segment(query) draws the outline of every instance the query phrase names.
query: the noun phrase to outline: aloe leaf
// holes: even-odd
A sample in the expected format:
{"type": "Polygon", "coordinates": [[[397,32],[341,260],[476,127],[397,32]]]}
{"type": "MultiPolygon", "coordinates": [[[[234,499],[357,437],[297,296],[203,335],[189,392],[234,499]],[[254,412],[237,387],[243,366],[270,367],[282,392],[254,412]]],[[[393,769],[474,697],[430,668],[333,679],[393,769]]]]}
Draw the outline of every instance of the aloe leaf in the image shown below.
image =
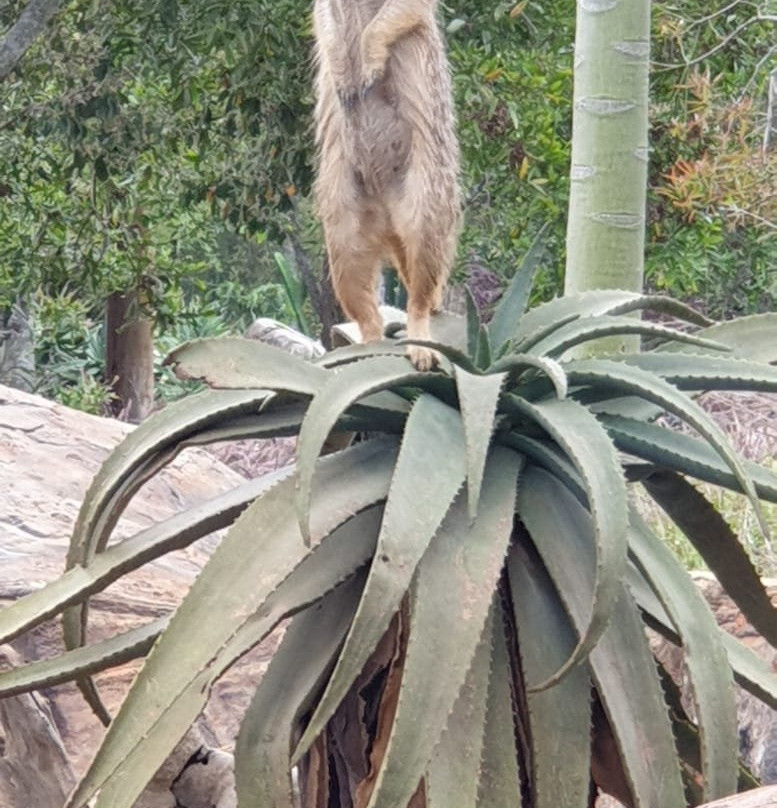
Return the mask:
{"type": "Polygon", "coordinates": [[[510,432],[500,436],[500,443],[514,449],[531,460],[533,464],[549,472],[566,486],[585,507],[588,503],[588,496],[579,474],[567,456],[561,452],[556,444],[547,440],[539,440],[527,437],[518,432],[510,432]]]}
{"type": "Polygon", "coordinates": [[[576,313],[569,313],[556,319],[552,319],[537,326],[534,331],[528,333],[508,344],[508,349],[512,349],[513,352],[518,352],[526,354],[530,352],[534,345],[535,345],[565,325],[579,319],[580,314],[576,313]]]}
{"type": "MultiPolygon", "coordinates": [[[[631,599],[623,588],[621,572],[617,580],[618,591],[610,613],[614,616],[589,654],[591,669],[621,751],[624,764],[635,794],[644,806],[682,805],[682,784],[672,742],[671,729],[642,623],[631,599]],[[650,749],[651,755],[644,755],[645,747],[650,749]]],[[[591,515],[567,489],[546,472],[533,468],[526,468],[519,489],[519,513],[580,636],[588,629],[588,612],[597,574],[592,551],[594,525],[591,515]],[[526,501],[530,495],[533,499],[529,508],[526,501]]]]}
{"type": "Polygon", "coordinates": [[[493,608],[488,616],[468,674],[444,731],[429,763],[427,778],[427,808],[471,808],[476,802],[480,773],[482,751],[485,729],[487,700],[491,659],[491,646],[493,631],[493,608]]]}
{"type": "Polygon", "coordinates": [[[295,763],[305,753],[339,705],[388,627],[409,587],[416,568],[465,480],[466,472],[466,455],[463,425],[459,413],[427,393],[417,400],[409,417],[389,493],[375,557],[358,611],[331,679],[294,754],[295,763]]]}
{"type": "Polygon", "coordinates": [[[167,626],[168,618],[162,617],[148,624],[88,646],[64,653],[52,658],[31,663],[9,671],[0,672],[0,697],[6,697],[71,681],[76,677],[95,673],[124,663],[145,655],[159,634],[167,626]]]}
{"type": "MultiPolygon", "coordinates": [[[[590,783],[590,744],[580,741],[589,735],[591,723],[591,687],[590,672],[586,664],[581,664],[556,686],[545,691],[528,693],[529,733],[532,749],[534,808],[588,808],[590,783]],[[559,774],[559,761],[563,761],[563,777],[559,774]]],[[[569,658],[576,644],[575,632],[547,574],[537,559],[518,543],[508,557],[507,567],[516,625],[518,630],[518,646],[525,680],[529,687],[549,677],[569,658]]]]}
{"type": "MultiPolygon", "coordinates": [[[[99,789],[99,808],[128,808],[202,707],[210,683],[230,664],[262,637],[284,616],[321,596],[370,555],[372,538],[359,517],[351,517],[386,497],[396,454],[391,443],[373,439],[321,460],[325,475],[311,514],[315,539],[331,536],[320,544],[323,554],[345,552],[354,565],[350,571],[316,562],[316,551],[305,546],[294,518],[294,479],[285,480],[246,509],[228,532],[197,579],[139,673],[94,762],[67,806],[80,808],[99,789]],[[334,576],[327,586],[315,588],[311,582],[317,575],[334,576]],[[239,637],[241,626],[249,633],[247,641],[239,637]],[[332,533],[342,525],[345,539],[332,533]]],[[[373,521],[378,524],[371,510],[362,517],[373,521]]]]}
{"type": "Polygon", "coordinates": [[[171,517],[97,554],[87,567],[75,566],[42,588],[32,592],[0,611],[0,643],[9,641],[68,607],[99,591],[129,572],[169,552],[185,547],[199,539],[231,524],[250,503],[273,484],[290,473],[289,469],[282,469],[269,475],[243,484],[217,497],[171,517]]]}
{"type": "Polygon", "coordinates": [[[680,389],[693,391],[706,389],[769,392],[777,392],[777,368],[767,365],[727,356],[707,356],[667,353],[646,352],[622,357],[620,361],[662,377],[680,389]]]}
{"type": "Polygon", "coordinates": [[[734,349],[736,355],[754,362],[771,363],[777,362],[777,313],[767,313],[736,318],[732,320],[711,325],[697,333],[704,336],[725,343],[734,349]]]}
{"type": "MultiPolygon", "coordinates": [[[[699,326],[710,326],[714,322],[688,306],[669,297],[644,295],[620,290],[595,290],[577,294],[566,295],[535,307],[525,314],[514,337],[516,343],[541,328],[570,316],[575,318],[623,315],[636,311],[647,310],[663,313],[699,326]]],[[[521,346],[520,350],[527,350],[526,346],[521,346]]]]}
{"type": "Polygon", "coordinates": [[[501,604],[495,599],[491,654],[491,663],[486,712],[486,722],[483,742],[478,793],[476,808],[513,808],[520,803],[522,774],[516,745],[512,703],[512,671],[506,642],[503,610],[501,604]]]}
{"type": "MultiPolygon", "coordinates": [[[[549,327],[553,324],[569,318],[570,320],[588,316],[609,314],[618,306],[638,301],[643,297],[636,293],[618,290],[597,290],[580,294],[566,295],[541,304],[524,313],[516,329],[513,324],[512,340],[517,347],[521,340],[543,328],[549,327]]],[[[520,350],[526,350],[526,346],[521,346],[520,350]]]]}
{"type": "Polygon", "coordinates": [[[176,694],[158,720],[151,722],[141,740],[119,764],[117,769],[102,787],[96,808],[124,808],[133,804],[130,797],[139,795],[157,767],[165,759],[205,705],[212,685],[238,659],[264,639],[281,619],[309,605],[341,583],[368,560],[372,553],[380,519],[381,508],[370,508],[342,525],[324,539],[265,601],[261,608],[238,628],[213,659],[176,694]],[[130,782],[134,791],[128,794],[130,782]]]}
{"type": "Polygon", "coordinates": [[[223,420],[244,414],[256,413],[269,395],[266,391],[206,391],[173,403],[144,422],[128,435],[104,463],[87,492],[75,527],[68,556],[68,567],[88,561],[96,551],[104,546],[112,529],[130,497],[145,480],[157,471],[156,459],[162,457],[168,463],[177,451],[180,442],[200,432],[213,428],[223,420]]]}
{"type": "Polygon", "coordinates": [[[703,781],[705,801],[711,801],[736,791],[738,768],[738,730],[733,678],[717,624],[706,601],[667,547],[659,542],[632,508],[629,544],[632,556],[664,606],[681,639],[700,732],[703,781]]]}
{"type": "Polygon", "coordinates": [[[286,298],[292,310],[299,329],[304,334],[311,334],[310,325],[305,314],[303,306],[307,291],[300,279],[284,254],[276,251],[273,256],[286,293],[286,298]]]}
{"type": "Polygon", "coordinates": [[[356,608],[365,577],[358,574],[294,617],[270,663],[243,718],[235,746],[235,775],[237,796],[240,808],[263,808],[270,805],[280,808],[294,808],[290,761],[293,733],[303,713],[310,708],[312,700],[323,684],[347,631],[356,608]]]}
{"type": "Polygon", "coordinates": [[[655,806],[684,805],[684,789],[671,726],[660,682],[640,615],[631,597],[624,588],[616,607],[617,618],[611,622],[596,648],[591,652],[590,663],[598,691],[620,750],[622,763],[638,808],[655,806]]]}
{"type": "Polygon", "coordinates": [[[545,223],[533,241],[495,309],[488,327],[491,345],[497,353],[502,346],[513,338],[516,326],[521,320],[527,308],[534,278],[539,267],[546,245],[545,236],[550,223],[545,223]]]}
{"type": "Polygon", "coordinates": [[[492,362],[492,351],[487,329],[485,325],[481,325],[478,335],[477,348],[475,358],[475,363],[476,367],[485,370],[491,366],[492,362]]]}
{"type": "MultiPolygon", "coordinates": [[[[696,775],[702,771],[702,761],[700,735],[697,727],[690,719],[684,709],[682,691],[665,669],[659,667],[659,673],[665,698],[669,707],[673,730],[679,754],[685,764],[683,775],[688,799],[689,789],[693,788],[693,799],[688,801],[692,804],[700,804],[706,801],[699,785],[700,777],[696,775]]],[[[738,762],[737,791],[741,792],[759,787],[760,783],[745,766],[740,758],[738,762]]]]}
{"type": "Polygon", "coordinates": [[[467,464],[468,504],[470,517],[474,519],[477,514],[478,503],[487,456],[495,423],[496,410],[505,374],[474,375],[457,366],[455,376],[466,440],[467,464]]]}
{"type": "Polygon", "coordinates": [[[681,393],[672,385],[653,374],[619,362],[595,359],[570,362],[565,366],[570,384],[586,384],[611,386],[622,391],[640,396],[644,399],[660,406],[686,422],[710,442],[733,472],[752,505],[764,537],[768,538],[770,534],[752,481],[726,435],[699,405],[681,393]]]}
{"type": "Polygon", "coordinates": [[[695,309],[682,302],[670,297],[662,295],[638,295],[631,299],[613,306],[605,313],[613,315],[620,315],[638,311],[649,311],[670,316],[696,326],[707,327],[714,325],[715,321],[707,317],[695,309]]]}
{"type": "Polygon", "coordinates": [[[557,397],[562,399],[567,397],[567,384],[566,375],[562,365],[552,359],[545,357],[538,357],[523,353],[519,354],[510,354],[497,361],[490,369],[491,373],[505,372],[512,373],[518,370],[533,369],[539,370],[549,378],[555,389],[557,397]]]}
{"type": "Polygon", "coordinates": [[[326,438],[343,413],[355,403],[366,396],[396,385],[422,385],[431,374],[417,372],[406,358],[389,356],[370,358],[333,370],[327,383],[311,402],[300,432],[297,449],[298,469],[298,514],[303,535],[307,537],[308,511],[312,493],[313,477],[317,461],[326,438]]]}
{"type": "Polygon", "coordinates": [[[418,565],[411,592],[409,636],[398,702],[386,750],[369,803],[369,808],[391,808],[409,803],[463,685],[484,626],[503,565],[512,533],[516,485],[522,462],[513,451],[498,448],[489,459],[484,480],[480,515],[473,523],[468,515],[464,496],[460,494],[418,565]]]}
{"type": "MultiPolygon", "coordinates": [[[[758,655],[735,637],[730,635],[723,629],[719,629],[722,640],[735,681],[745,690],[766,704],[772,709],[777,710],[777,675],[770,663],[758,655]]],[[[666,612],[653,591],[644,579],[641,573],[632,565],[628,565],[626,578],[629,589],[642,611],[645,623],[670,642],[679,646],[680,639],[666,612]]]]}
{"type": "Polygon", "coordinates": [[[726,521],[706,498],[682,477],[670,471],[656,471],[641,482],[651,496],[679,527],[702,556],[725,590],[736,603],[753,626],[772,645],[777,647],[777,613],[766,590],[741,543],[726,521]]]}
{"type": "MultiPolygon", "coordinates": [[[[709,444],[684,433],[653,424],[617,416],[601,415],[599,420],[605,427],[619,450],[640,457],[657,466],[687,474],[701,480],[744,493],[737,478],[709,444]]],[[[758,496],[766,501],[777,502],[777,474],[751,461],[744,460],[743,465],[753,481],[758,496]]]]}
{"type": "Polygon", "coordinates": [[[333,349],[312,360],[313,364],[324,368],[331,369],[370,357],[391,355],[401,357],[405,356],[405,349],[394,339],[384,339],[365,343],[355,343],[333,349]]]}
{"type": "Polygon", "coordinates": [[[470,358],[476,357],[478,348],[479,335],[481,326],[481,322],[475,301],[469,288],[465,286],[466,290],[466,315],[467,337],[467,352],[470,358]]]}
{"type": "Polygon", "coordinates": [[[188,342],[172,351],[165,360],[165,364],[171,366],[179,378],[201,380],[213,388],[230,389],[260,389],[281,390],[312,397],[328,379],[328,375],[324,369],[300,357],[268,344],[242,337],[227,336],[188,342]]]}
{"type": "MultiPolygon", "coordinates": [[[[87,564],[105,545],[116,522],[134,493],[141,485],[175,457],[186,439],[215,427],[227,419],[256,412],[269,395],[266,391],[207,391],[171,405],[142,424],[125,438],[104,463],[87,491],[75,525],[66,560],[67,570],[78,564],[87,564]]],[[[83,644],[89,605],[85,602],[63,613],[63,632],[66,647],[71,649],[83,644]]],[[[79,683],[79,688],[99,719],[106,725],[111,719],[91,681],[84,680],[79,683]]]]}
{"type": "Polygon", "coordinates": [[[731,350],[725,344],[655,323],[644,322],[623,316],[599,316],[581,318],[557,329],[531,347],[532,353],[548,355],[557,358],[570,349],[586,342],[608,336],[632,334],[659,338],[714,351],[727,351],[731,350]]]}
{"type": "Polygon", "coordinates": [[[722,638],[735,679],[741,687],[763,702],[773,710],[777,710],[777,675],[772,664],[758,655],[736,638],[721,630],[722,638]]]}
{"type": "MultiPolygon", "coordinates": [[[[593,517],[594,557],[596,580],[588,613],[588,628],[581,633],[577,648],[559,671],[537,688],[545,688],[557,682],[587,655],[605,629],[620,587],[620,580],[626,563],[627,493],[617,454],[608,436],[595,417],[582,406],[570,400],[553,400],[532,404],[516,397],[508,397],[514,410],[532,419],[546,430],[574,465],[585,487],[590,510],[593,517]]],[[[534,490],[536,484],[525,478],[519,486],[519,513],[536,542],[544,542],[537,546],[544,558],[554,551],[536,533],[528,521],[538,519],[538,512],[548,508],[548,500],[537,496],[534,490]]]]}
{"type": "Polygon", "coordinates": [[[477,367],[467,353],[455,347],[433,340],[425,340],[405,338],[398,340],[397,344],[401,346],[416,345],[430,348],[440,354],[445,359],[450,360],[449,364],[443,361],[438,369],[449,374],[452,369],[450,363],[458,364],[472,372],[477,372],[477,367]]]}

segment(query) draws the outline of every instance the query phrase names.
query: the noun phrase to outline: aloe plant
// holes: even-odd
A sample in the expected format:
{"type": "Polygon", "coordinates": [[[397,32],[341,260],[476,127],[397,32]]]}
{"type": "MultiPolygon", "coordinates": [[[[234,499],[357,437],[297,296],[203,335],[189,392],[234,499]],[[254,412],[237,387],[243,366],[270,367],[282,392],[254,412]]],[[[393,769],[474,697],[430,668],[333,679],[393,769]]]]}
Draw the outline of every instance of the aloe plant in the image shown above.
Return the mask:
{"type": "Polygon", "coordinates": [[[211,389],[165,408],[126,437],[96,477],[81,508],[63,577],[0,611],[0,643],[62,613],[68,650],[59,657],[0,674],[0,694],[7,695],[76,678],[95,709],[108,719],[90,674],[143,655],[146,660],[90,767],[66,807],[129,808],[204,706],[214,681],[285,619],[289,620],[282,642],[244,717],[236,746],[236,782],[240,808],[297,805],[291,770],[296,764],[305,806],[587,808],[594,785],[644,808],[696,805],[755,785],[738,760],[734,682],[777,708],[776,676],[758,656],[721,631],[684,568],[638,515],[632,493],[640,486],[677,522],[754,626],[777,645],[775,612],[741,542],[690,480],[701,480],[739,491],[760,515],[760,500],[777,501],[777,475],[737,456],[726,436],[694,399],[708,389],[777,391],[777,315],[764,315],[716,325],[671,299],[610,290],[560,298],[527,311],[529,268],[517,276],[488,326],[469,318],[439,317],[435,324],[440,371],[419,374],[405,358],[401,340],[341,348],[310,362],[248,340],[224,338],[187,343],[167,359],[181,377],[204,380],[211,389]],[[299,435],[296,464],[109,545],[117,519],[137,489],[184,448],[232,438],[299,435]],[[225,526],[230,528],[174,615],[99,643],[85,644],[90,597],[148,561],[225,526]],[[644,628],[648,626],[685,650],[694,707],[693,722],[681,707],[677,686],[657,667],[644,628]],[[576,348],[589,341],[624,334],[650,337],[659,346],[642,353],[579,360],[576,348]],[[632,313],[649,310],[683,320],[682,329],[635,319],[632,313]],[[323,453],[331,433],[360,436],[339,452],[323,453]],[[697,436],[675,432],[659,417],[666,412],[687,423],[697,436]]]}

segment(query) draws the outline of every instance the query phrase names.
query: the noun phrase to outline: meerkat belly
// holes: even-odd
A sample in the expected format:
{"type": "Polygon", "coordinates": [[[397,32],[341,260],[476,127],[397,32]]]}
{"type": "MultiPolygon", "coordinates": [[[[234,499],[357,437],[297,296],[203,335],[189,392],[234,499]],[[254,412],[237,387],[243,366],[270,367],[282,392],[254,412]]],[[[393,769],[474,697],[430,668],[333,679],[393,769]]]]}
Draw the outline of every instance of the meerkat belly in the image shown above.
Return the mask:
{"type": "Polygon", "coordinates": [[[379,86],[372,89],[358,105],[354,113],[350,128],[354,141],[354,173],[357,186],[367,196],[378,196],[394,189],[400,188],[405,177],[412,147],[412,130],[407,121],[401,116],[396,101],[385,86],[379,86]]]}

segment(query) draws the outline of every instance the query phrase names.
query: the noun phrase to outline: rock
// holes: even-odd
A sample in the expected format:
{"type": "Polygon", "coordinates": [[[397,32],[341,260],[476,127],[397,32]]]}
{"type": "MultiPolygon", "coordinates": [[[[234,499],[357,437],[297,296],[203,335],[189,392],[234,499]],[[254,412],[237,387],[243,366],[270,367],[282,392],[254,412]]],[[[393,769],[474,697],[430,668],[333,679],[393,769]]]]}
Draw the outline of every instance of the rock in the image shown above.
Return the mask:
{"type": "MultiPolygon", "coordinates": [[[[0,490],[4,491],[0,508],[0,605],[12,601],[56,578],[63,570],[70,533],[86,489],[110,450],[133,428],[127,424],[74,411],[43,398],[0,386],[0,490]]],[[[15,777],[21,790],[31,777],[46,781],[47,797],[18,803],[24,807],[57,808],[75,776],[82,775],[105,731],[74,686],[64,685],[41,692],[0,702],[0,733],[13,740],[14,754],[42,761],[29,769],[25,780],[15,777]],[[27,737],[16,729],[25,724],[41,732],[41,749],[26,751],[27,737]],[[38,772],[51,773],[39,779],[38,772]]],[[[168,555],[127,576],[93,599],[89,627],[89,640],[97,640],[137,626],[171,611],[181,600],[219,539],[209,536],[186,549],[168,555]]],[[[206,450],[187,450],[139,492],[117,527],[117,535],[127,535],[245,481],[206,450]]],[[[194,751],[204,755],[232,744],[240,720],[276,644],[272,637],[233,668],[216,687],[195,735],[183,740],[192,747],[178,770],[161,772],[148,795],[146,808],[172,808],[170,786],[194,751]]],[[[51,621],[15,640],[5,659],[0,659],[0,669],[16,665],[14,654],[27,662],[52,657],[63,649],[58,621],[51,621]]],[[[140,663],[130,663],[97,676],[100,691],[110,711],[117,710],[140,663]]],[[[281,458],[273,452],[265,468],[254,468],[257,474],[275,467],[281,458]]],[[[1,808],[17,808],[17,804],[0,791],[1,808]]]]}
{"type": "MultiPolygon", "coordinates": [[[[0,807],[5,808],[20,808],[60,806],[75,782],[75,776],[57,728],[46,700],[37,694],[25,694],[0,700],[0,807]]],[[[20,656],[8,646],[0,646],[0,668],[17,667],[23,662],[20,656]]]]}

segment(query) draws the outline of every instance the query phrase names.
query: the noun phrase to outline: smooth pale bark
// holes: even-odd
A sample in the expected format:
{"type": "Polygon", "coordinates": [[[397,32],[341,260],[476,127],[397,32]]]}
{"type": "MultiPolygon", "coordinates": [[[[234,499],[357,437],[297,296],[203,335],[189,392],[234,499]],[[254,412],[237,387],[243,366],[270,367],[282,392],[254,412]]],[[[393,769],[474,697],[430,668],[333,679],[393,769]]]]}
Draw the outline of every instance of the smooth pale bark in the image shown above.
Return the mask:
{"type": "Polygon", "coordinates": [[[650,41],[650,0],[578,0],[574,74],[574,99],[571,186],[567,234],[567,254],[565,293],[570,294],[594,289],[615,288],[637,291],[642,290],[648,147],[648,76],[650,41]]]}

